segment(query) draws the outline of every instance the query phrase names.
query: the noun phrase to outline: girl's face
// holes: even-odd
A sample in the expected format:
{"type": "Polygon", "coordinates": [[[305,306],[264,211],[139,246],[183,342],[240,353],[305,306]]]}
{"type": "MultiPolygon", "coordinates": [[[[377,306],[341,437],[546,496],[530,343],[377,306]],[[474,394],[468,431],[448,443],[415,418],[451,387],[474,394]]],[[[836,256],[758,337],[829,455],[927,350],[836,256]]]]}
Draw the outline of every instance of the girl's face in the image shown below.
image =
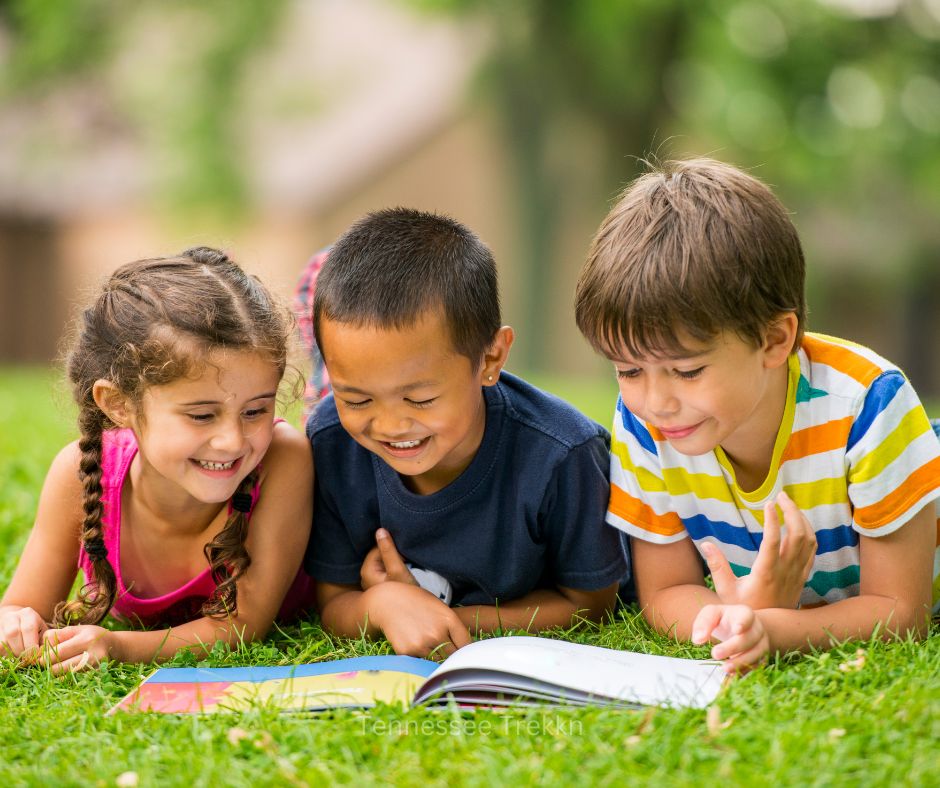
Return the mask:
{"type": "Polygon", "coordinates": [[[150,386],[141,399],[141,419],[132,419],[139,446],[139,480],[148,485],[148,490],[173,500],[180,489],[189,497],[204,503],[227,502],[243,479],[260,463],[272,440],[276,393],[281,375],[277,366],[266,357],[250,351],[219,351],[211,354],[205,367],[195,375],[160,386],[150,386]]]}

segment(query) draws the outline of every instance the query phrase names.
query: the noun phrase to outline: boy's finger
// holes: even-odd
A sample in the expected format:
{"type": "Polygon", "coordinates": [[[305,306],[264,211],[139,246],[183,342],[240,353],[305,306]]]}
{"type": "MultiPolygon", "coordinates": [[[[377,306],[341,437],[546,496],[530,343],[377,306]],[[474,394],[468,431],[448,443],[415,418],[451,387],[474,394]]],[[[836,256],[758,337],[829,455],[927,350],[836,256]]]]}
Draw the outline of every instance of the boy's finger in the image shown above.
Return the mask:
{"type": "Polygon", "coordinates": [[[452,621],[448,626],[450,639],[456,648],[460,648],[471,643],[472,639],[467,628],[455,614],[452,621]]]}
{"type": "Polygon", "coordinates": [[[410,572],[402,558],[395,547],[394,542],[389,532],[383,528],[379,528],[376,533],[376,539],[378,548],[385,566],[386,572],[396,580],[401,580],[404,575],[410,576],[410,572]]]}
{"type": "Polygon", "coordinates": [[[723,608],[719,605],[705,605],[699,612],[693,622],[691,638],[692,642],[696,644],[702,644],[706,642],[711,638],[714,631],[721,621],[723,608]]]}
{"type": "Polygon", "coordinates": [[[781,532],[779,518],[777,514],[775,501],[771,500],[764,505],[764,519],[761,544],[758,553],[758,562],[763,556],[764,560],[775,561],[779,557],[781,538],[781,532]]]}
{"type": "Polygon", "coordinates": [[[710,542],[703,542],[698,546],[706,561],[713,580],[716,592],[723,602],[735,602],[735,596],[737,579],[727,560],[722,553],[720,549],[710,542]]]}

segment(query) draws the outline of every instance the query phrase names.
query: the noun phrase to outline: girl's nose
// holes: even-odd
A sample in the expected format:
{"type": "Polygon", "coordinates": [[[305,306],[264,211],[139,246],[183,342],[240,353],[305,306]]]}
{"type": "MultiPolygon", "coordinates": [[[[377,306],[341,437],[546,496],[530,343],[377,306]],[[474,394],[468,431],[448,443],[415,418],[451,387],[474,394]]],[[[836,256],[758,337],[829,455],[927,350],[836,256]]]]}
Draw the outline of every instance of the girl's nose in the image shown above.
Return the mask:
{"type": "Polygon", "coordinates": [[[406,417],[394,410],[383,410],[374,417],[372,421],[372,429],[374,436],[383,439],[393,440],[405,436],[411,428],[411,419],[406,417]]]}
{"type": "Polygon", "coordinates": [[[236,452],[240,450],[244,444],[245,436],[245,431],[240,419],[224,419],[219,421],[210,441],[210,445],[216,450],[230,452],[236,452]]]}

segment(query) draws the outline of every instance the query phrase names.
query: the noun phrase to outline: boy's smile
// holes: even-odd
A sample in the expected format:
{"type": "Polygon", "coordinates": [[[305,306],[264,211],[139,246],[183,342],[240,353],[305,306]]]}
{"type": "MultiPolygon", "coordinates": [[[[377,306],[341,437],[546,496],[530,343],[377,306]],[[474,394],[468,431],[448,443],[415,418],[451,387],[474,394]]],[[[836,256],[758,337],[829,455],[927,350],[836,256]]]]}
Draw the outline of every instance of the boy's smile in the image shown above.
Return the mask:
{"type": "Polygon", "coordinates": [[[489,353],[476,365],[453,349],[449,329],[441,314],[427,311],[412,326],[399,329],[356,325],[323,318],[320,328],[322,351],[331,379],[337,409],[342,425],[354,440],[389,464],[415,493],[430,494],[450,484],[468,467],[481,443],[485,426],[485,406],[481,386],[494,384],[512,338],[510,329],[501,329],[493,346],[505,345],[505,351],[493,366],[489,353]]]}

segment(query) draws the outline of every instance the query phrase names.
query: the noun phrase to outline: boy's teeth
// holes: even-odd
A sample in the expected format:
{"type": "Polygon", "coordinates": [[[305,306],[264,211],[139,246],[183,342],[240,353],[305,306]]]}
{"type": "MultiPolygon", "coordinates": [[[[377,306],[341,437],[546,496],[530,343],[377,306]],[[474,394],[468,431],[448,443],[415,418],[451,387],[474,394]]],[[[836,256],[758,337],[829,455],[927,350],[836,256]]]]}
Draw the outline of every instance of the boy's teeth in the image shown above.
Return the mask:
{"type": "Polygon", "coordinates": [[[205,461],[199,460],[198,462],[204,469],[218,471],[230,469],[234,465],[234,461],[224,463],[205,461]]]}
{"type": "Polygon", "coordinates": [[[394,448],[404,449],[413,448],[419,445],[422,442],[419,440],[411,440],[413,441],[394,442],[390,442],[390,446],[394,448]]]}

